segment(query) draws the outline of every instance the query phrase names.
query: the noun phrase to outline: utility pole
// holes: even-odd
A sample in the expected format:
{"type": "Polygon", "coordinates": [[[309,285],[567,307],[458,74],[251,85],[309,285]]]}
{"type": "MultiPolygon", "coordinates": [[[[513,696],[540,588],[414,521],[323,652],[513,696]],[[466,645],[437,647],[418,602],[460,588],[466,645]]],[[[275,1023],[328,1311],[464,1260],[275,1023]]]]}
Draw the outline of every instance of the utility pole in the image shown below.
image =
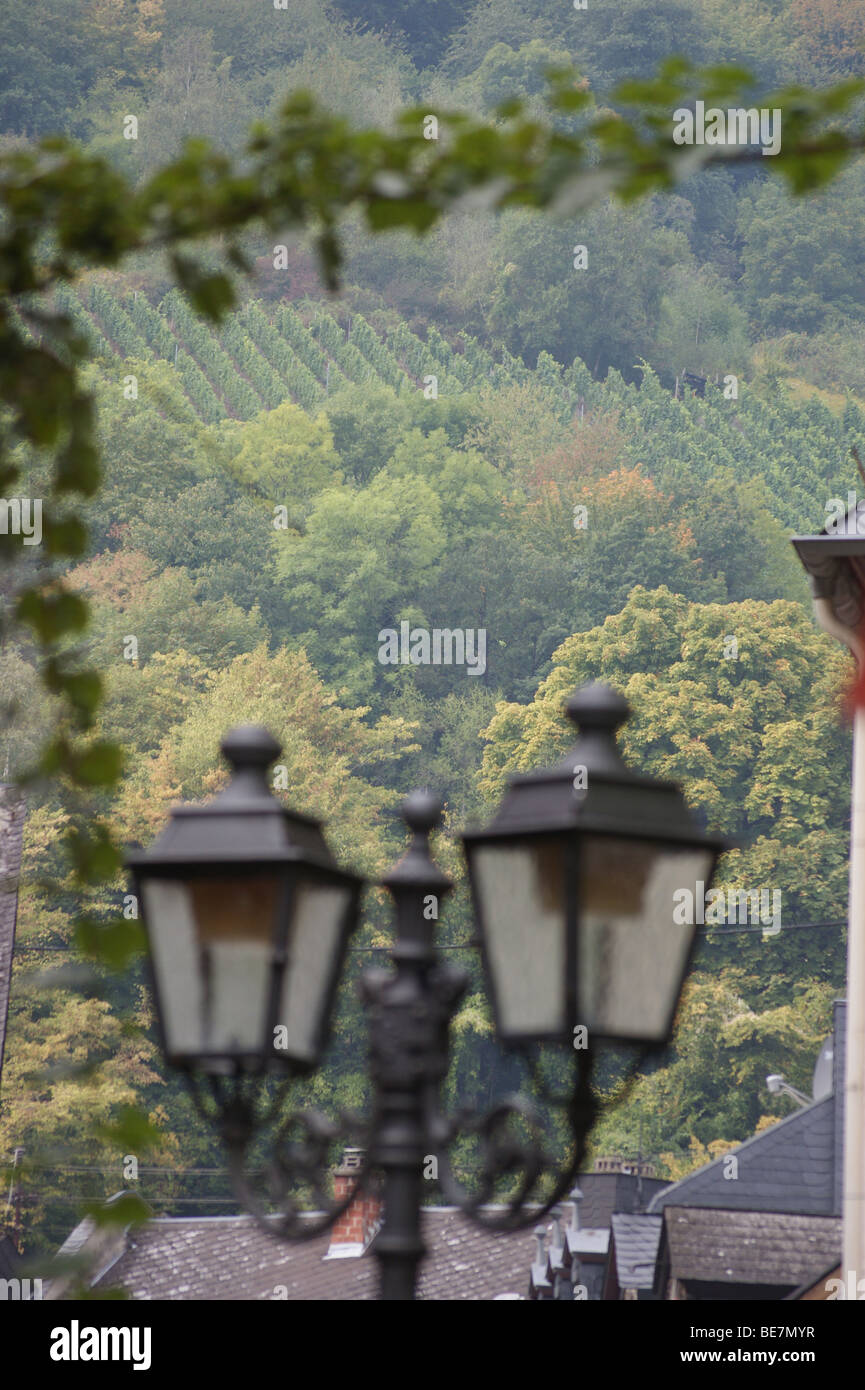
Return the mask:
{"type": "Polygon", "coordinates": [[[448,1072],[448,1025],[469,979],[460,968],[438,965],[434,946],[435,918],[425,911],[425,904],[440,903],[452,885],[429,856],[429,835],[439,819],[440,806],[433,796],[416,792],[406,803],[405,817],[414,837],[406,854],[382,881],[394,899],[396,910],[396,940],[391,954],[396,971],[369,969],[363,978],[362,993],[371,1007],[371,1071],[376,1085],[381,1117],[380,1129],[372,1141],[371,1159],[384,1174],[384,1221],[374,1247],[380,1266],[380,1298],[386,1301],[415,1299],[419,1265],[426,1251],[421,1228],[425,1159],[435,1147],[426,1105],[448,1072]]]}
{"type": "Polygon", "coordinates": [[[26,1152],[23,1147],[16,1147],[14,1152],[11,1200],[13,1208],[13,1242],[19,1253],[23,1253],[23,1233],[22,1212],[23,1196],[21,1179],[17,1172],[26,1152]]]}
{"type": "Polygon", "coordinates": [[[12,974],[12,962],[16,929],[19,879],[21,866],[24,817],[26,808],[24,798],[16,786],[0,782],[0,1078],[2,1073],[5,1038],[12,974]]]}

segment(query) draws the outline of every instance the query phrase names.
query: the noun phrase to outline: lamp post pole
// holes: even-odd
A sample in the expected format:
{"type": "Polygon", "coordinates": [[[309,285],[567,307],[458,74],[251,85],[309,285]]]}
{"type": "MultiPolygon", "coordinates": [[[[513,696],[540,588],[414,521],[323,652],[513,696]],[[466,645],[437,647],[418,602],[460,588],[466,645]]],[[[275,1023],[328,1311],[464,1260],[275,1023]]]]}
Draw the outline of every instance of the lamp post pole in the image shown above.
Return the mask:
{"type": "Polygon", "coordinates": [[[423,792],[416,792],[404,803],[403,816],[414,835],[407,852],[383,882],[396,901],[396,936],[390,955],[395,969],[365,971],[361,990],[370,1009],[370,1072],[376,1096],[376,1119],[370,1161],[383,1175],[384,1220],[373,1249],[380,1263],[382,1300],[410,1300],[415,1297],[417,1270],[425,1251],[420,1225],[425,1164],[434,1138],[428,1130],[432,1105],[448,1067],[448,1026],[469,978],[464,971],[437,963],[433,934],[440,902],[452,885],[431,860],[428,836],[440,818],[440,802],[423,792]]]}

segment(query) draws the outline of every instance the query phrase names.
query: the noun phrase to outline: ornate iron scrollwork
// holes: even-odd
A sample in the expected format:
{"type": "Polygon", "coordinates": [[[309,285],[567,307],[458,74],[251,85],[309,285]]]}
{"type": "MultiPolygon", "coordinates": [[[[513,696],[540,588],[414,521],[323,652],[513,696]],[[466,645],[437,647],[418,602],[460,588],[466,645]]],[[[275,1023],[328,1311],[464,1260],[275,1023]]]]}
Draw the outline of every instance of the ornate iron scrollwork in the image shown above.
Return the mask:
{"type": "Polygon", "coordinates": [[[363,1161],[345,1198],[335,1202],[327,1188],[331,1165],[327,1161],[335,1146],[350,1142],[365,1151],[369,1144],[368,1125],[359,1117],[346,1110],[335,1121],[316,1108],[292,1109],[276,1125],[263,1170],[250,1170],[249,1155],[252,1142],[276,1123],[295,1079],[282,1080],[271,1097],[265,1101],[261,1080],[247,1077],[209,1077],[206,1091],[203,1080],[188,1074],[186,1078],[198,1113],[219,1132],[227,1151],[232,1186],[243,1207],[270,1236],[299,1241],[312,1239],[330,1229],[369,1183],[370,1165],[363,1161]]]}

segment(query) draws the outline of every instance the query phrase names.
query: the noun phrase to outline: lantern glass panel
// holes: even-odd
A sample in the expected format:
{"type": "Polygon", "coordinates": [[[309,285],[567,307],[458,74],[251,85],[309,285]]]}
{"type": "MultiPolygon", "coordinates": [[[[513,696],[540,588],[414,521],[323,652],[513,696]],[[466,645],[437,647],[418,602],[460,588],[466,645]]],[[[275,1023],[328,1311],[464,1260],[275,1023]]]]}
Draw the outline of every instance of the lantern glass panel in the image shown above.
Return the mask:
{"type": "Polygon", "coordinates": [[[715,856],[711,850],[692,847],[672,849],[660,843],[589,836],[582,841],[579,930],[577,936],[577,1004],[579,1021],[588,1027],[590,1035],[649,1041],[666,1038],[694,936],[695,913],[682,911],[681,889],[690,891],[692,904],[710,878],[715,856]]]}
{"type": "Polygon", "coordinates": [[[292,923],[288,937],[287,960],[275,1024],[279,1031],[273,1043],[278,1052],[282,1047],[289,1056],[302,1062],[315,1062],[327,1023],[326,1012],[335,971],[348,923],[348,912],[352,899],[351,886],[308,879],[298,885],[292,923]]]}
{"type": "Polygon", "coordinates": [[[490,842],[475,846],[472,855],[476,894],[481,906],[485,947],[500,1034],[505,1037],[562,1035],[566,1027],[566,901],[564,859],[559,840],[540,838],[534,840],[490,842]]]}
{"type": "Polygon", "coordinates": [[[209,876],[205,879],[146,878],[142,884],[143,906],[151,943],[151,951],[168,1057],[261,1055],[269,999],[272,953],[282,882],[279,876],[209,876]]]}

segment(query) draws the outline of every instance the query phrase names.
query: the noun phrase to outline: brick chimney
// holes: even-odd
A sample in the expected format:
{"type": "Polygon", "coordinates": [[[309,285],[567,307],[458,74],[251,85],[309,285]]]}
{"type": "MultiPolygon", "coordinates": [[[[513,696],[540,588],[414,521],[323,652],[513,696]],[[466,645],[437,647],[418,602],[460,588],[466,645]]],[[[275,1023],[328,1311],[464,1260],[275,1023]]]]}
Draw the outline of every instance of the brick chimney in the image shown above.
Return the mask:
{"type": "MultiPolygon", "coordinates": [[[[378,1192],[373,1186],[372,1190],[363,1190],[340,1217],[332,1228],[329,1247],[325,1259],[355,1257],[363,1254],[379,1229],[382,1202],[378,1192]]],[[[356,1186],[358,1175],[364,1160],[364,1150],[359,1148],[345,1148],[340,1164],[334,1173],[334,1197],[337,1202],[344,1200],[356,1186]]]]}
{"type": "Polygon", "coordinates": [[[652,1163],[641,1159],[635,1160],[626,1160],[617,1155],[599,1157],[595,1159],[594,1168],[594,1173],[612,1173],[651,1178],[655,1177],[655,1169],[652,1163]]]}

